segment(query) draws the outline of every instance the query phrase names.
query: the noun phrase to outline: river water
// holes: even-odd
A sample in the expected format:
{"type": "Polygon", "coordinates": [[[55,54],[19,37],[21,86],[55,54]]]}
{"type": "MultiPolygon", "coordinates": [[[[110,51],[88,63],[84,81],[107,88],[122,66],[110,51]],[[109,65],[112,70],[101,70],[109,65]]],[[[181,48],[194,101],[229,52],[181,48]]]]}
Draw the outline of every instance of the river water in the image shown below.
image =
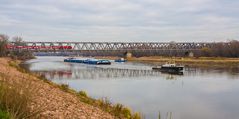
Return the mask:
{"type": "Polygon", "coordinates": [[[84,64],[68,63],[63,62],[64,57],[37,57],[37,59],[33,59],[25,62],[30,71],[39,73],[45,75],[47,79],[60,84],[67,84],[72,88],[79,91],[82,90],[87,92],[91,97],[98,98],[102,98],[107,97],[112,103],[120,103],[129,107],[134,111],[142,113],[143,117],[147,119],[172,119],[239,119],[239,72],[238,68],[192,68],[185,71],[183,75],[173,75],[156,72],[151,70],[152,64],[127,62],[125,63],[112,63],[112,65],[103,66],[89,65],[84,64]]]}

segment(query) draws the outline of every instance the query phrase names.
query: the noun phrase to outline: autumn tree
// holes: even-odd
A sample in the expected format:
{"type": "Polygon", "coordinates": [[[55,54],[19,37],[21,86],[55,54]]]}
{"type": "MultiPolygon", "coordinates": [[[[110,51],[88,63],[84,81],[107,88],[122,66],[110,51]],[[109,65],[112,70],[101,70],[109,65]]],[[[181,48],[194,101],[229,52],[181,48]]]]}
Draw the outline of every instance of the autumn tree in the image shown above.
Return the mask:
{"type": "Polygon", "coordinates": [[[16,46],[24,46],[25,44],[25,42],[24,42],[22,37],[16,36],[15,35],[12,39],[13,43],[14,42],[16,46]]]}
{"type": "Polygon", "coordinates": [[[210,57],[212,54],[212,50],[211,49],[207,47],[203,47],[201,50],[203,56],[210,57]]]}

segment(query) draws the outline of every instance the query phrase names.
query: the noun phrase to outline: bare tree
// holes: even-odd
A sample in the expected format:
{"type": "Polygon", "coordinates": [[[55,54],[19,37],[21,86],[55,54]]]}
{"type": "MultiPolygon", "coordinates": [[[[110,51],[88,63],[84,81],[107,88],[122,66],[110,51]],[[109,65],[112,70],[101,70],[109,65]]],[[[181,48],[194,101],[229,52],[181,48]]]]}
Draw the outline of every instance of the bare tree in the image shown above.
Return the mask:
{"type": "Polygon", "coordinates": [[[8,50],[6,46],[7,46],[9,37],[7,36],[8,35],[0,34],[0,57],[8,55],[7,54],[7,52],[8,50]]]}
{"type": "Polygon", "coordinates": [[[15,44],[17,46],[24,46],[25,44],[22,37],[16,36],[15,35],[12,39],[12,40],[15,44]]]}

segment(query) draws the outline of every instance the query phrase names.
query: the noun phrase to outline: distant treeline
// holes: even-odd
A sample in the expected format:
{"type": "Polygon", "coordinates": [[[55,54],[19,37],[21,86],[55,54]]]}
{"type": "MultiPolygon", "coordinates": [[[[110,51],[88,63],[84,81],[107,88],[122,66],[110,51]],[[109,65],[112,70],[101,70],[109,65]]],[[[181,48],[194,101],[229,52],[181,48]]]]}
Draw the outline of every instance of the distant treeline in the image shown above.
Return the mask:
{"type": "Polygon", "coordinates": [[[230,57],[234,58],[239,57],[239,41],[235,40],[231,40],[233,41],[225,42],[219,42],[214,44],[213,47],[210,48],[206,47],[202,48],[199,54],[197,54],[201,57],[230,57]]]}
{"type": "MultiPolygon", "coordinates": [[[[32,53],[32,52],[24,50],[19,50],[9,51],[11,50],[7,49],[6,45],[7,46],[9,42],[9,37],[8,35],[0,34],[0,57],[10,57],[14,59],[18,59],[23,60],[34,58],[33,54],[32,53]]],[[[24,42],[22,38],[17,36],[14,37],[13,36],[11,40],[14,42],[16,42],[16,44],[20,45],[24,45],[24,42]]]]}

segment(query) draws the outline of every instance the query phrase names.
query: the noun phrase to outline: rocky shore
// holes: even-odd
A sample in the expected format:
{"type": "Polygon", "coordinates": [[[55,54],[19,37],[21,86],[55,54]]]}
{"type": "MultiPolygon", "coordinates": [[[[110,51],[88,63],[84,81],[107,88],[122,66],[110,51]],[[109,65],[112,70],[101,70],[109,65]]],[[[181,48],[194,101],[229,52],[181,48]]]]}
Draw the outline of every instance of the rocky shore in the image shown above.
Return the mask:
{"type": "Polygon", "coordinates": [[[26,83],[27,81],[26,87],[27,85],[30,91],[31,89],[32,97],[32,101],[30,105],[32,112],[37,112],[38,117],[42,119],[111,119],[115,118],[115,117],[106,112],[105,112],[98,108],[87,104],[80,101],[76,96],[62,90],[59,87],[52,85],[49,84],[33,75],[31,75],[27,73],[20,72],[17,68],[10,66],[9,67],[9,63],[10,59],[6,58],[0,58],[0,73],[8,80],[15,80],[11,82],[26,83]]]}

